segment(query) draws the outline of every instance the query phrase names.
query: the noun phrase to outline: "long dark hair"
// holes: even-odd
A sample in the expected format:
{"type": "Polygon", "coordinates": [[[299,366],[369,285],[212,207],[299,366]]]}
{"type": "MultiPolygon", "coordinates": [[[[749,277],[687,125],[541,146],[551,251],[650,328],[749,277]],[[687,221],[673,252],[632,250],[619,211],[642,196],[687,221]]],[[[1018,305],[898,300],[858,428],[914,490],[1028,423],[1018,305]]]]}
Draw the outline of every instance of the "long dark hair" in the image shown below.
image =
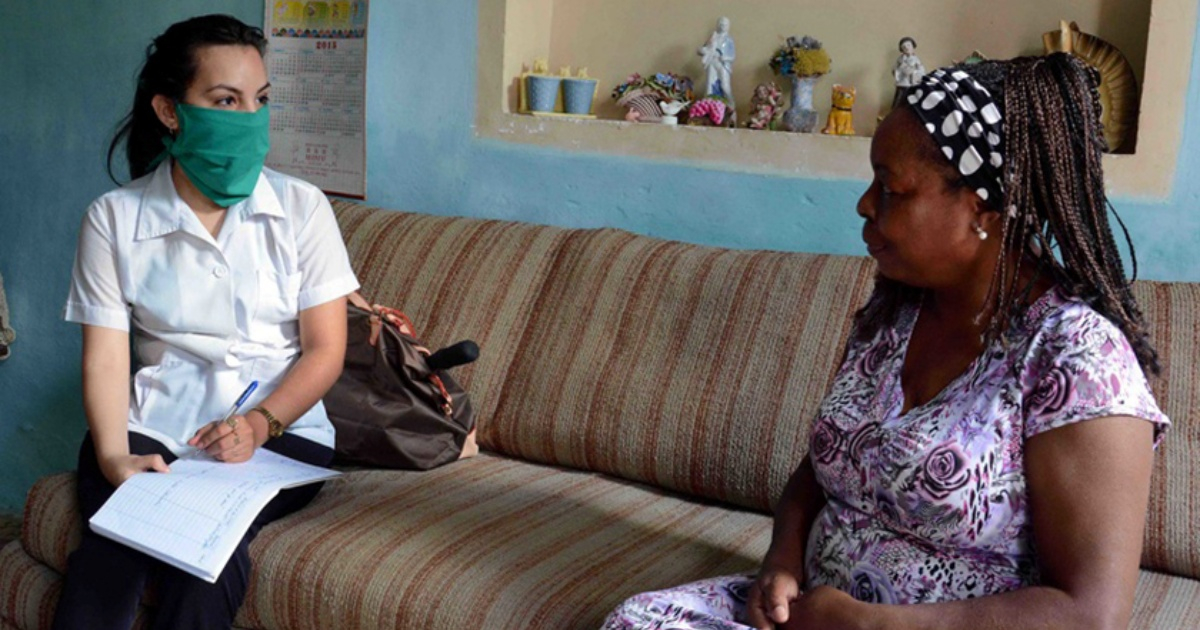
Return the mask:
{"type": "MultiPolygon", "coordinates": [[[[1132,293],[1108,219],[1109,203],[1105,192],[1101,158],[1106,145],[1102,133],[1098,72],[1069,54],[1057,53],[1047,56],[958,66],[991,91],[1004,117],[1005,191],[1003,203],[988,203],[989,208],[1002,213],[1001,255],[988,293],[991,313],[984,336],[986,344],[997,339],[1007,322],[1020,315],[1025,307],[1024,290],[1006,260],[1026,258],[1067,292],[1080,298],[1123,331],[1144,371],[1159,374],[1158,354],[1151,343],[1138,305],[1132,293]]],[[[881,327],[893,325],[902,306],[920,298],[920,290],[880,277],[871,300],[856,315],[858,341],[870,340],[881,327]]],[[[939,168],[950,166],[931,141],[926,159],[939,168]]],[[[1136,254],[1126,231],[1125,233],[1136,278],[1136,254]]],[[[952,180],[961,179],[952,168],[943,168],[952,180]]]]}
{"type": "Polygon", "coordinates": [[[159,120],[151,104],[153,96],[161,94],[180,103],[197,72],[196,52],[203,47],[217,45],[240,45],[254,47],[262,56],[265,52],[266,41],[260,28],[247,25],[232,16],[224,15],[207,15],[193,18],[174,24],[152,42],[146,49],[146,60],[139,74],[132,110],[123,118],[108,150],[107,168],[110,178],[119,183],[113,172],[113,157],[119,145],[124,141],[130,176],[133,180],[148,173],[152,162],[163,150],[162,138],[171,133],[159,120]]]}

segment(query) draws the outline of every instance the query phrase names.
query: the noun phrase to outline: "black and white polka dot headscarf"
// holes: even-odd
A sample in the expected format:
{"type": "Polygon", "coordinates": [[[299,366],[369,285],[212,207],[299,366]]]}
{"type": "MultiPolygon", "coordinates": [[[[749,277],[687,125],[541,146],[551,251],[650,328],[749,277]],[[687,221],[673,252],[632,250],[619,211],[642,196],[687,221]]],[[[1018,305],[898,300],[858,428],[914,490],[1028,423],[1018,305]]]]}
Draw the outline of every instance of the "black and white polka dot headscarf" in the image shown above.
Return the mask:
{"type": "Polygon", "coordinates": [[[964,71],[942,68],[924,76],[920,84],[910,89],[907,99],[913,110],[924,124],[943,153],[964,179],[984,201],[1001,199],[1004,193],[1003,172],[1002,116],[999,108],[988,90],[964,71]]]}

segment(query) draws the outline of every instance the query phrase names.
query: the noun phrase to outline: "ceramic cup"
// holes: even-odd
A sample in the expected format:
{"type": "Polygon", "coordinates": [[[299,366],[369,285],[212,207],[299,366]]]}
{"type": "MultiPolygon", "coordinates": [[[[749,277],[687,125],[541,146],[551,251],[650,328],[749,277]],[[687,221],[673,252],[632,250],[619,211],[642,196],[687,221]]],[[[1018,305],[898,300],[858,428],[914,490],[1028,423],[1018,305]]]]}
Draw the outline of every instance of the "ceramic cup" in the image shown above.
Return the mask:
{"type": "Polygon", "coordinates": [[[597,83],[597,79],[564,78],[562,86],[564,102],[564,111],[569,114],[586,115],[590,114],[597,83]]]}
{"type": "Polygon", "coordinates": [[[529,75],[526,79],[527,83],[526,87],[528,96],[530,110],[541,112],[554,112],[561,78],[557,77],[529,75]]]}

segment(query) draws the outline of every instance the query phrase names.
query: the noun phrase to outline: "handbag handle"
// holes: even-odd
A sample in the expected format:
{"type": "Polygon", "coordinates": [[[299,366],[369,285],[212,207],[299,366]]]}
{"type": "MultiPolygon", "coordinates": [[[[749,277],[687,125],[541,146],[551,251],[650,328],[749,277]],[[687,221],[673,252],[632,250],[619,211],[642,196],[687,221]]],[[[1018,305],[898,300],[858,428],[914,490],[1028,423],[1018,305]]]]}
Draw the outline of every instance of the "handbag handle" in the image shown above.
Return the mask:
{"type": "MultiPolygon", "coordinates": [[[[416,340],[415,328],[406,314],[397,309],[377,304],[370,304],[359,292],[355,291],[348,295],[348,301],[355,306],[371,313],[370,321],[371,325],[371,330],[369,342],[371,346],[376,346],[382,327],[382,318],[395,325],[404,334],[416,340]]],[[[442,409],[447,417],[452,416],[453,412],[452,398],[440,377],[436,374],[431,372],[429,378],[438,390],[443,400],[442,409]]],[[[425,347],[414,343],[414,348],[424,356],[429,357],[432,353],[425,347]]]]}
{"type": "MultiPolygon", "coordinates": [[[[397,309],[377,304],[370,304],[359,292],[355,291],[347,296],[348,300],[352,305],[371,313],[371,322],[372,328],[369,342],[373,347],[377,342],[381,327],[380,318],[386,319],[398,328],[400,332],[416,339],[415,327],[405,313],[397,309]]],[[[432,353],[428,349],[418,344],[414,344],[416,349],[427,357],[432,353]]]]}

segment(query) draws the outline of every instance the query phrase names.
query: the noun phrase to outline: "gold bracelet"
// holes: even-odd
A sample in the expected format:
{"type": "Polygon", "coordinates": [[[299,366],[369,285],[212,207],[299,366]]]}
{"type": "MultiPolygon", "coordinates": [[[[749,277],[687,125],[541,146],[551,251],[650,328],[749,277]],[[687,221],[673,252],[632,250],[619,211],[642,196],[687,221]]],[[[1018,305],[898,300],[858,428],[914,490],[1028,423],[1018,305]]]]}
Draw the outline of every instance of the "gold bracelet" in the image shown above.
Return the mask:
{"type": "Polygon", "coordinates": [[[257,406],[250,411],[257,411],[267,420],[268,426],[268,434],[270,438],[277,438],[283,435],[285,427],[272,413],[262,406],[257,406]]]}

